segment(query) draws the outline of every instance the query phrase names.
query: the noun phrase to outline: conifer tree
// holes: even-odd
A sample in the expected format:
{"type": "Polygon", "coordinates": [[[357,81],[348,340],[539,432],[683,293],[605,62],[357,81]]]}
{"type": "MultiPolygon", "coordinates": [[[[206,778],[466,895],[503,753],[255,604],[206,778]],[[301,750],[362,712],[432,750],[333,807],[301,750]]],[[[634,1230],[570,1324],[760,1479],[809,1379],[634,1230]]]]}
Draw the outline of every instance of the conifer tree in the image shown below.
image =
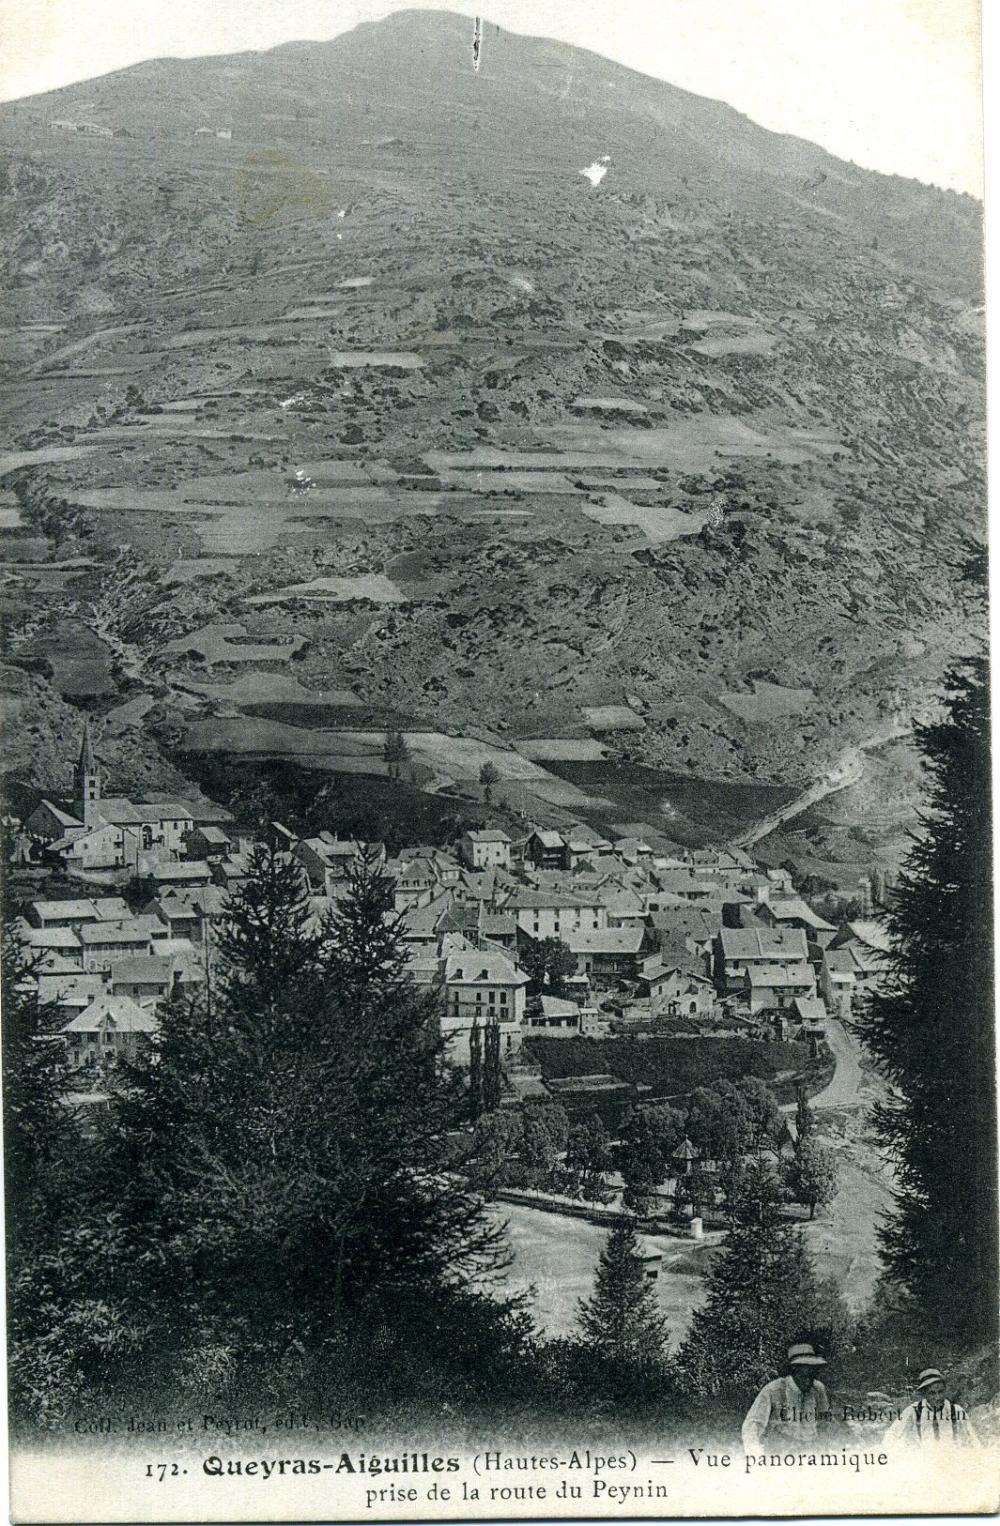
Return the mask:
{"type": "Polygon", "coordinates": [[[70,1084],[64,1042],[59,1032],[66,1019],[56,1008],[39,1003],[33,965],[9,926],[2,935],[3,1100],[7,1243],[23,1232],[42,1226],[53,1210],[53,1194],[60,1194],[68,1187],[63,1175],[75,1151],[76,1128],[63,1100],[70,1084]]]}
{"type": "Polygon", "coordinates": [[[815,1278],[799,1232],[780,1218],[780,1190],[772,1172],[763,1161],[754,1161],[743,1174],[739,1199],[731,1205],[733,1221],[707,1279],[708,1301],[693,1316],[691,1328],[677,1356],[676,1369],[681,1386],[693,1396],[704,1398],[724,1392],[749,1398],[766,1381],[778,1373],[788,1343],[814,1324],[817,1316],[815,1278]]]}
{"type": "Polygon", "coordinates": [[[996,1330],[997,1242],[995,1070],[993,1026],[991,837],[988,678],[985,661],[977,658],[953,667],[947,681],[948,708],[942,718],[916,728],[927,776],[923,831],[910,850],[886,913],[893,946],[883,979],[856,1020],[856,1029],[895,1090],[894,1098],[876,1109],[876,1125],[897,1169],[898,1187],[893,1213],[881,1236],[886,1273],[914,1297],[931,1329],[962,1340],[988,1340],[996,1330]]]}
{"type": "Polygon", "coordinates": [[[470,1118],[474,1123],[483,1112],[483,1062],[482,1033],[477,1019],[474,1019],[470,1035],[469,1103],[470,1118]]]}
{"type": "Polygon", "coordinates": [[[647,1280],[632,1218],[623,1216],[612,1227],[598,1263],[593,1294],[589,1299],[578,1301],[578,1318],[584,1341],[590,1349],[600,1356],[618,1363],[653,1364],[664,1355],[667,1335],[665,1323],[658,1311],[654,1285],[647,1280]]]}
{"type": "Polygon", "coordinates": [[[444,1062],[435,993],[416,986],[406,972],[404,952],[394,934],[392,883],[369,864],[362,864],[322,931],[314,929],[298,876],[266,853],[255,856],[244,891],[233,897],[218,943],[227,961],[211,1013],[198,1001],[169,1004],[151,1053],[127,1068],[126,1084],[111,1113],[101,1156],[126,1242],[116,1260],[119,1292],[155,1334],[166,1306],[178,1339],[221,1341],[234,1350],[275,1351],[322,1338],[359,1303],[390,1294],[436,1298],[469,1286],[503,1259],[502,1238],[484,1216],[478,1199],[444,1176],[443,1141],[467,1105],[457,1073],[444,1062]]]}
{"type": "Polygon", "coordinates": [[[500,1056],[500,1032],[498,1023],[493,1021],[486,1023],[482,1091],[484,1111],[489,1112],[499,1108],[502,1094],[502,1078],[500,1056]]]}

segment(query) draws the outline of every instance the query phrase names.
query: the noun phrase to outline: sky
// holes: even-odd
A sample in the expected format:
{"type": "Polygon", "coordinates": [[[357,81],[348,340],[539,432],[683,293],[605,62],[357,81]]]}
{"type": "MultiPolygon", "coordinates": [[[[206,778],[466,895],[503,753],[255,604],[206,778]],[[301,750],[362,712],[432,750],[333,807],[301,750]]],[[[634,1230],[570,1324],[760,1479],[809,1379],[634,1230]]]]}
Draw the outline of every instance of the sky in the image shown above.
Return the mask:
{"type": "MultiPolygon", "coordinates": [[[[982,195],[979,0],[450,0],[443,8],[483,17],[512,30],[544,35],[581,46],[696,93],[723,100],[768,128],[801,136],[863,166],[982,195]]],[[[263,49],[294,39],[328,39],[361,22],[413,7],[413,0],[0,0],[0,99],[11,99],[66,85],[150,58],[263,49]]]]}

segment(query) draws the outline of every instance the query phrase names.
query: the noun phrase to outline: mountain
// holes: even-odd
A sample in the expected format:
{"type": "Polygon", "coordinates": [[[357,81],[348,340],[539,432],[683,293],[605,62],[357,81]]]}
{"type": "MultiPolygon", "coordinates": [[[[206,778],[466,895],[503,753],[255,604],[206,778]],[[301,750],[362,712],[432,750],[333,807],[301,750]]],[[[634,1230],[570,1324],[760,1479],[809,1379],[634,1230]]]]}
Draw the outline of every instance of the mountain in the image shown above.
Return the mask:
{"type": "Polygon", "coordinates": [[[401,147],[427,161],[519,181],[539,173],[576,173],[580,159],[612,154],[618,188],[661,196],[705,197],[715,205],[793,218],[803,211],[836,219],[866,243],[876,237],[884,251],[974,293],[979,284],[979,206],[972,198],[849,166],[804,140],[767,131],[723,103],[701,98],[580,49],[486,26],[481,68],[472,69],[472,20],[446,12],[420,10],[361,25],[329,43],[291,43],[267,52],[186,60],[158,60],[0,108],[5,127],[29,136],[45,130],[52,119],[83,119],[132,136],[131,150],[159,159],[173,146],[187,148],[197,127],[232,130],[234,145],[279,148],[322,170],[375,139],[401,136],[401,147]]]}
{"type": "MultiPolygon", "coordinates": [[[[8,618],[14,654],[47,657],[80,619],[105,646],[116,692],[59,691],[99,712],[138,689],[155,699],[159,744],[232,746],[224,719],[241,714],[262,748],[317,753],[316,737],[370,714],[498,745],[543,738],[530,812],[656,806],[656,786],[626,798],[623,764],[735,782],[806,783],[856,745],[876,742],[934,703],[945,664],[978,628],[959,570],[983,524],[983,358],[980,298],[981,209],[974,199],[846,165],[811,144],[767,132],[732,110],[562,44],[485,27],[480,69],[473,69],[471,19],[411,10],[336,38],[226,58],[161,60],[0,108],[0,207],[5,299],[0,416],[12,448],[0,465],[6,555],[18,564],[8,618]],[[143,588],[132,620],[115,606],[124,544],[143,588]],[[292,688],[274,686],[282,651],[295,653],[292,688]],[[235,624],[237,638],[197,633],[235,624]]],[[[874,808],[860,788],[856,816],[814,842],[863,859],[903,838],[913,791],[874,808]]],[[[455,759],[427,765],[427,787],[464,775],[455,759]]]]}

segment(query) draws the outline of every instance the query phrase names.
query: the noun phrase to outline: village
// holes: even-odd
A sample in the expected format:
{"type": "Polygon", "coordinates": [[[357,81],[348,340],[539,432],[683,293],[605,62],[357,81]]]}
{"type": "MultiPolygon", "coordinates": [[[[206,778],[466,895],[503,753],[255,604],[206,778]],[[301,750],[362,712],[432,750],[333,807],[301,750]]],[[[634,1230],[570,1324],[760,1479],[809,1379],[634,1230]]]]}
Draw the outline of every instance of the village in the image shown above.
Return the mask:
{"type": "MultiPolygon", "coordinates": [[[[713,1040],[755,1041],[774,1054],[802,1056],[768,1076],[786,1104],[801,1089],[820,1091],[850,1046],[845,1027],[857,1002],[878,981],[888,943],[872,914],[834,924],[796,893],[787,869],[761,869],[743,849],[697,850],[669,858],[638,836],[611,840],[583,823],[563,831],[534,826],[517,840],[498,827],[468,828],[449,849],[419,844],[390,857],[382,844],[342,839],[327,829],[305,838],[276,821],[267,826],[267,847],[299,868],[316,925],[350,887],[353,873],[363,862],[392,880],[397,926],[414,983],[437,991],[440,1026],[450,1060],[467,1070],[477,1065],[484,1033],[492,1028],[501,1074],[500,1108],[556,1099],[575,1117],[597,1113],[614,1125],[624,1107],[685,1092],[683,1064],[672,1087],[651,1062],[649,1079],[635,1074],[634,1044],[626,1070],[591,1070],[567,1059],[587,1040],[602,1040],[593,1053],[615,1055],[615,1041],[672,1039],[711,1057],[713,1040]]],[[[106,1103],[116,1065],[156,1034],[159,1009],[171,998],[195,994],[213,979],[216,930],[262,836],[205,799],[142,803],[107,794],[88,719],[83,727],[72,800],[42,799],[22,823],[7,819],[9,864],[24,876],[42,873],[59,896],[22,900],[17,929],[40,1000],[66,1016],[59,1028],[73,1079],[72,1103],[83,1110],[106,1103]]],[[[710,1058],[703,1079],[732,1078],[732,1064],[714,1074],[710,1058]]]]}

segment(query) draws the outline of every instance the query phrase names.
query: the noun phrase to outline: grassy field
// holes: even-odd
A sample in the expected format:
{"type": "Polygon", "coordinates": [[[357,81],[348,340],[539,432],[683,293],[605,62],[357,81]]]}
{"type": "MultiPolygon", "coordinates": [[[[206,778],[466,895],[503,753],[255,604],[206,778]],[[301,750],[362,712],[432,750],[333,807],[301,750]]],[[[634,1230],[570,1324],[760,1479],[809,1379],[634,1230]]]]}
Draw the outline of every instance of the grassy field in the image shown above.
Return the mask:
{"type": "Polygon", "coordinates": [[[194,778],[208,796],[232,809],[241,823],[251,826],[277,818],[293,830],[309,836],[325,829],[371,841],[384,841],[391,852],[419,843],[443,845],[465,828],[485,826],[485,815],[475,805],[452,798],[429,795],[408,783],[366,773],[329,772],[288,759],[233,757],[223,753],[185,753],[177,760],[188,776],[194,778]]]}
{"type": "MultiPolygon", "coordinates": [[[[506,1223],[514,1260],[506,1278],[506,1291],[534,1290],[531,1309],[541,1330],[549,1336],[569,1336],[576,1327],[577,1301],[592,1294],[596,1264],[607,1239],[607,1229],[586,1221],[501,1202],[492,1210],[497,1220],[506,1223]]],[[[704,1241],[700,1245],[666,1236],[643,1235],[642,1240],[648,1249],[664,1253],[662,1268],[654,1286],[661,1313],[666,1317],[671,1344],[676,1345],[687,1329],[692,1312],[704,1299],[704,1280],[694,1268],[707,1261],[711,1251],[704,1241]],[[670,1270],[671,1262],[679,1266],[676,1272],[670,1270]]]]}
{"type": "MultiPolygon", "coordinates": [[[[662,830],[681,844],[696,846],[726,838],[793,798],[795,789],[782,786],[732,784],[671,773],[625,762],[582,762],[554,759],[546,763],[551,772],[572,783],[589,795],[612,800],[615,820],[662,822],[662,830]]],[[[608,819],[608,813],[592,813],[603,825],[608,819]]]]}

